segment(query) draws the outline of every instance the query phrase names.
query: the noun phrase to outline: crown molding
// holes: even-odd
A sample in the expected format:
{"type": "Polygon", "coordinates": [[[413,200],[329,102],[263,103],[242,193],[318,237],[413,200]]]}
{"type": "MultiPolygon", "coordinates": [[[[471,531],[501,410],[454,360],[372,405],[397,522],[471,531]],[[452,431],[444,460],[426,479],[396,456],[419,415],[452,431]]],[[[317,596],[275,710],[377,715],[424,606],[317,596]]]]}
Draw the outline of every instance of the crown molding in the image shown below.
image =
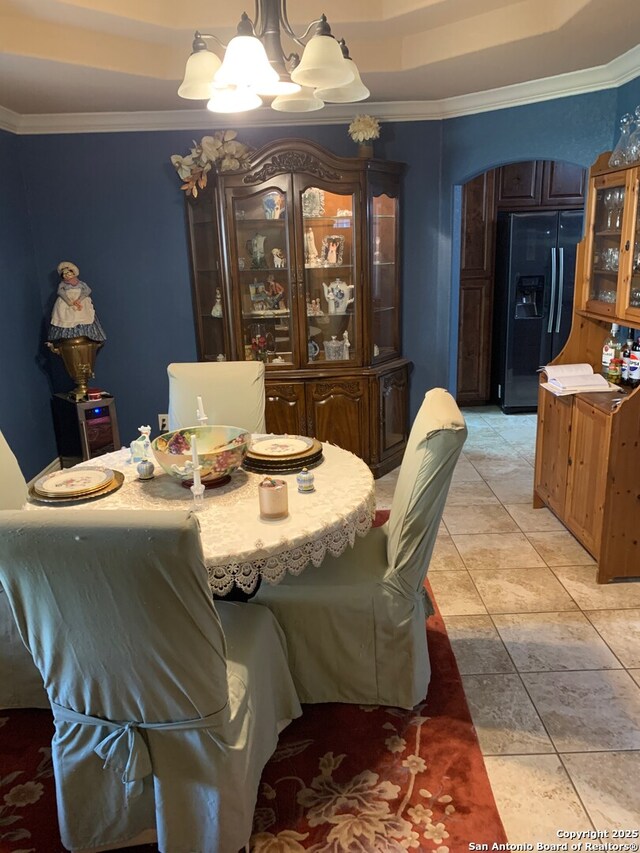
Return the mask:
{"type": "MultiPolygon", "coordinates": [[[[380,121],[433,121],[497,110],[619,87],[640,75],[640,44],[605,65],[475,93],[432,101],[411,101],[329,105],[319,112],[296,114],[281,113],[268,109],[233,116],[233,127],[257,127],[321,125],[341,124],[352,119],[354,112],[363,111],[375,114],[380,121]]],[[[211,130],[229,125],[229,117],[211,113],[207,109],[137,112],[43,114],[19,114],[0,106],[0,129],[21,135],[187,130],[211,130]]]]}

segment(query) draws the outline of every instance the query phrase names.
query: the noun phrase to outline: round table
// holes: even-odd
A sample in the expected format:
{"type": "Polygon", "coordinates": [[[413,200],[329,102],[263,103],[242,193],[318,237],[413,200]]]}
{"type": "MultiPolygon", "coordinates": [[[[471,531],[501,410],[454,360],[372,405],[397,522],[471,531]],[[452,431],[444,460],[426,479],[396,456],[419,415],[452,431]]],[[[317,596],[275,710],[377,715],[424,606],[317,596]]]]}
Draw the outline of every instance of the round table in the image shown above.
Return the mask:
{"type": "MultiPolygon", "coordinates": [[[[300,574],[309,563],[319,566],[328,553],[338,557],[349,545],[353,546],[356,535],[364,536],[371,527],[375,511],[375,493],[373,476],[364,462],[350,452],[329,444],[323,444],[324,461],[313,470],[316,490],[310,494],[297,492],[296,474],[276,475],[288,483],[289,516],[285,519],[270,521],[260,519],[257,486],[265,476],[241,470],[235,472],[227,486],[204,491],[204,508],[198,512],[203,550],[211,590],[222,597],[236,585],[246,593],[253,592],[260,577],[272,584],[278,583],[287,573],[300,574]]],[[[126,479],[119,490],[101,498],[64,507],[32,503],[31,507],[71,511],[79,508],[88,510],[131,509],[188,509],[193,506],[191,494],[156,464],[156,476],[150,480],[138,480],[135,464],[131,463],[129,448],[124,449],[81,463],[82,466],[99,466],[120,470],[126,479]]]]}

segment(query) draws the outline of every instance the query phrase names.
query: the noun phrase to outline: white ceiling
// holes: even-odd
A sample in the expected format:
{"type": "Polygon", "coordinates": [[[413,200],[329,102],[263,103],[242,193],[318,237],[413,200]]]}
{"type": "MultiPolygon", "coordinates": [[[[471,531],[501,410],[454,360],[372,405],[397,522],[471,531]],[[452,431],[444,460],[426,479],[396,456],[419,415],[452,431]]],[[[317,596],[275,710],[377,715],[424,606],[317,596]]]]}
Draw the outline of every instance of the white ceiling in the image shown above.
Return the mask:
{"type": "MultiPolygon", "coordinates": [[[[435,103],[510,86],[609,66],[639,44],[640,4],[637,0],[349,0],[289,0],[289,19],[297,33],[324,11],[337,38],[344,37],[371,93],[370,103],[397,105],[407,102],[435,103]]],[[[195,29],[216,34],[225,42],[232,36],[243,9],[253,16],[253,3],[234,0],[79,0],[0,0],[0,107],[19,117],[71,113],[79,114],[181,111],[200,110],[204,104],[184,101],[176,95],[195,29]]],[[[573,91],[579,90],[580,75],[567,78],[573,91]]],[[[285,51],[295,47],[283,36],[285,51]]],[[[602,85],[613,82],[600,74],[602,85]]]]}

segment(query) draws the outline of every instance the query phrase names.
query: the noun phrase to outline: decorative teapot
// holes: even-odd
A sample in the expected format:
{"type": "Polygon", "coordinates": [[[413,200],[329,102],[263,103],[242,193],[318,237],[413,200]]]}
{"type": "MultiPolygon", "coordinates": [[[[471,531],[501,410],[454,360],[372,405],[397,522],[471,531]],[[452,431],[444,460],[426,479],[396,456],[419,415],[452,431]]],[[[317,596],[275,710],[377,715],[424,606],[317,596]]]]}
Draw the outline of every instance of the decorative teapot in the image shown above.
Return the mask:
{"type": "Polygon", "coordinates": [[[328,314],[344,314],[348,305],[354,302],[353,294],[354,290],[354,285],[349,285],[339,278],[332,281],[328,286],[324,281],[322,284],[325,298],[328,304],[328,314]]]}

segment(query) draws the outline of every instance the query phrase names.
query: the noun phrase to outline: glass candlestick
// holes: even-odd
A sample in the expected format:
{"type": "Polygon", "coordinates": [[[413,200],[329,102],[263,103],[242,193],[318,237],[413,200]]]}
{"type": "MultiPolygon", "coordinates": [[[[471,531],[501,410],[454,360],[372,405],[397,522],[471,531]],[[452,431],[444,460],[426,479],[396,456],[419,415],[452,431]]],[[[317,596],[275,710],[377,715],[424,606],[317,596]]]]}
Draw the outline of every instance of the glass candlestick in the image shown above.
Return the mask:
{"type": "Polygon", "coordinates": [[[205,488],[203,484],[201,482],[195,483],[190,487],[193,497],[193,509],[197,512],[202,510],[204,506],[204,499],[203,499],[205,488]]]}

